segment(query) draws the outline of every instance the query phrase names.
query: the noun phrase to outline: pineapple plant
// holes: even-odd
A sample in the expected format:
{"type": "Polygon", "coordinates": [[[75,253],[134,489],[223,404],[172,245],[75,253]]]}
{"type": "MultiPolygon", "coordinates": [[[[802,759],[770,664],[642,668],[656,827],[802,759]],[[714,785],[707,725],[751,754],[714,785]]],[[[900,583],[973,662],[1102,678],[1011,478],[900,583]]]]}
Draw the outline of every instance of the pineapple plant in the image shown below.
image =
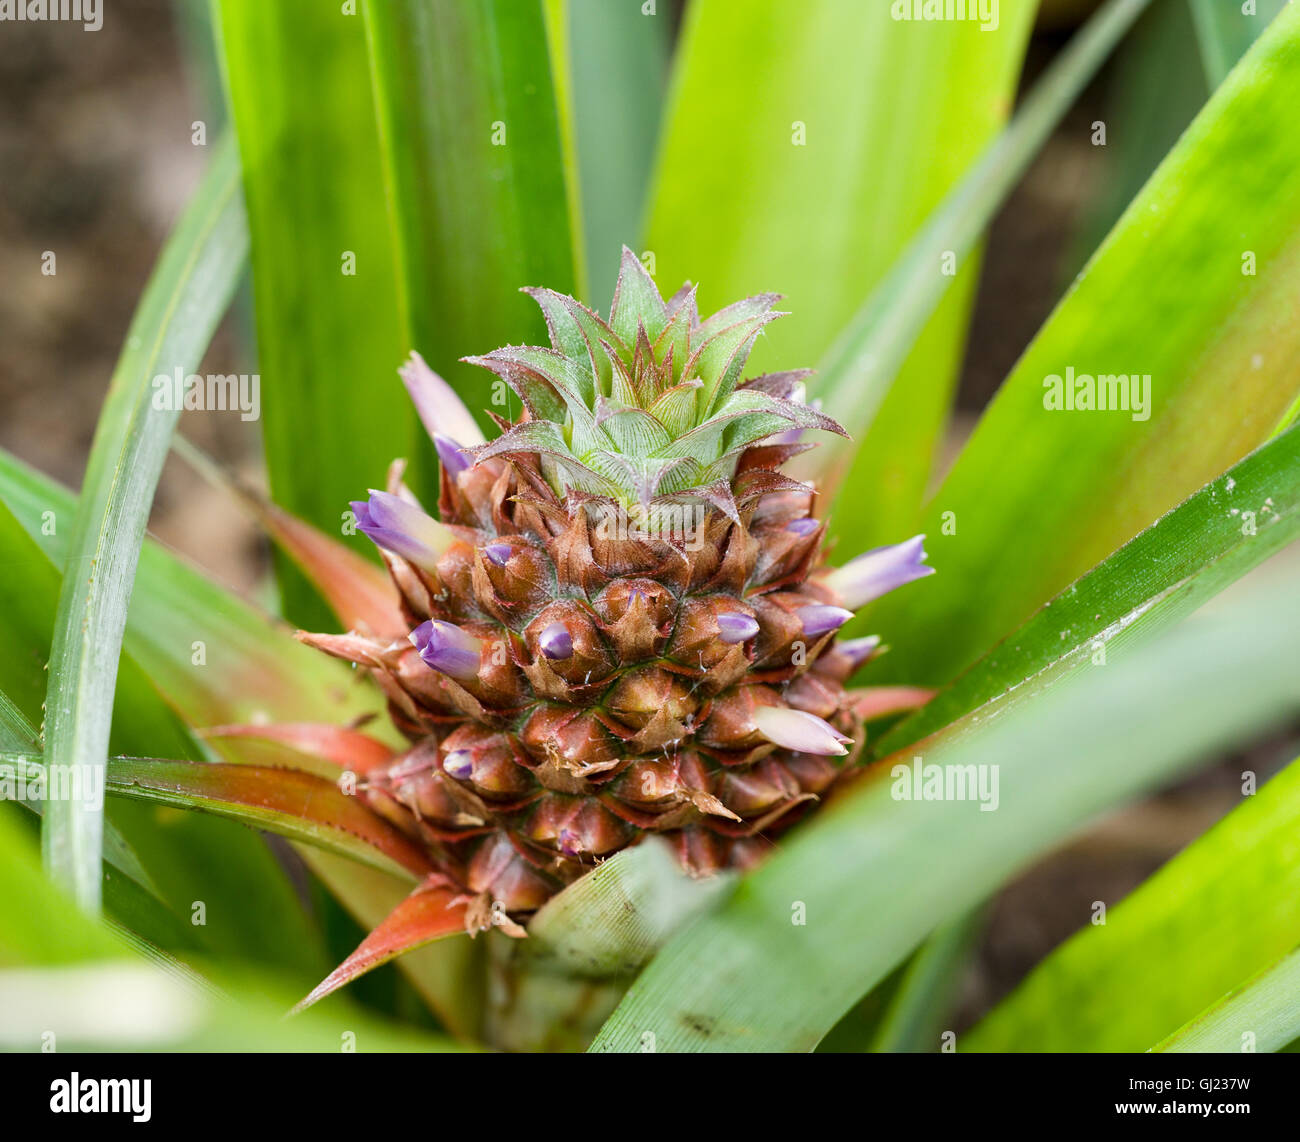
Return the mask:
{"type": "Polygon", "coordinates": [[[844,431],[803,399],[806,369],[742,378],[750,349],[777,312],[774,293],[747,298],[701,320],[689,283],[665,301],[640,261],[625,247],[607,322],[571,297],[546,289],[528,289],[545,314],[551,347],[511,346],[469,360],[501,377],[523,401],[522,418],[485,443],[456,394],[416,355],[401,373],[441,459],[439,519],[423,511],[394,463],[386,489],[353,504],[358,527],[378,545],[400,599],[403,630],[299,635],[304,641],[367,669],[385,692],[391,717],[411,746],[365,774],[360,791],[370,807],[429,850],[441,874],[471,901],[464,918],[471,931],[495,924],[523,936],[522,920],[598,863],[650,834],[664,835],[692,876],[754,866],[778,835],[852,769],[863,744],[863,718],[845,682],[880,647],[877,637],[836,638],[858,606],[928,573],[920,537],[864,554],[837,570],[826,566],[816,487],[781,472],[786,460],[812,447],[803,433],[844,431]]]}
{"type": "Polygon", "coordinates": [[[1210,82],[1177,123],[1187,128],[1008,375],[967,440],[952,404],[979,238],[1047,135],[1113,47],[1183,60],[1170,26],[1125,38],[1144,0],[1108,0],[1018,102],[1015,83],[1036,5],[1006,2],[998,30],[950,21],[895,21],[884,3],[689,0],[681,21],[604,0],[364,0],[358,5],[220,0],[212,6],[231,122],[142,299],[105,404],[79,497],[0,449],[0,853],[0,1032],[6,1045],[117,1046],[370,1049],[939,1050],[976,1050],[1126,1051],[1296,1046],[1300,763],[1269,777],[1260,734],[1295,724],[1297,594],[1248,573],[1300,535],[1300,466],[1294,309],[1300,148],[1282,124],[1300,96],[1300,13],[1195,2],[1210,82]],[[953,987],[975,954],[981,905],[1097,815],[1157,791],[1210,756],[1252,758],[1238,805],[1113,908],[1055,948],[988,1011],[957,1014],[953,987]],[[268,494],[243,487],[175,434],[178,409],[153,402],[156,379],[198,370],[247,264],[254,280],[268,494]],[[145,533],[169,446],[244,507],[280,547],[274,585],[243,598],[145,533]],[[1043,380],[1070,370],[1152,375],[1150,418],[1044,405],[1043,380]],[[748,297],[702,320],[690,286],[664,300],[653,282],[692,276],[713,303],[780,286],[796,316],[773,328],[775,296],[748,297]],[[608,316],[587,309],[623,240],[656,253],[657,275],[625,251],[608,316]],[[523,405],[486,440],[483,367],[523,405]],[[1239,597],[1176,626],[1210,596],[1245,576],[1239,597]],[[315,1002],[390,959],[396,970],[315,1002]],[[949,795],[972,772],[994,797],[949,795]]]}

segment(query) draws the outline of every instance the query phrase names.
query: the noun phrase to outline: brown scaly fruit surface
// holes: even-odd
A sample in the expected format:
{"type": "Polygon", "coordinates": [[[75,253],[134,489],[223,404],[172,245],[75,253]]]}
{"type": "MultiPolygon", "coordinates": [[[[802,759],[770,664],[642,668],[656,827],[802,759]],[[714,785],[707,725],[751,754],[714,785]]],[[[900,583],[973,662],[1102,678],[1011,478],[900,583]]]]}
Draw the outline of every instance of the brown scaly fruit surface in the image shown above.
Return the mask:
{"type": "MultiPolygon", "coordinates": [[[[403,374],[443,458],[438,523],[423,513],[393,468],[387,491],[355,505],[359,527],[380,544],[412,635],[389,643],[358,635],[303,637],[372,671],[410,748],[365,778],[362,794],[377,812],[426,845],[441,870],[474,899],[468,923],[509,929],[597,863],[652,833],[668,837],[684,867],[695,875],[752,864],[855,760],[863,735],[844,683],[876,646],[874,638],[837,642],[835,633],[864,593],[860,578],[825,568],[815,489],[780,473],[784,461],[812,445],[797,441],[801,430],[839,427],[802,401],[802,372],[739,380],[749,349],[773,314],[774,294],[745,300],[701,322],[689,286],[665,302],[636,258],[626,250],[609,322],[560,294],[531,290],[546,314],[553,347],[510,347],[473,360],[499,374],[523,399],[525,415],[491,443],[476,444],[472,422],[443,382],[416,358],[403,374]]],[[[918,540],[875,556],[891,586],[925,574],[918,540]]]]}

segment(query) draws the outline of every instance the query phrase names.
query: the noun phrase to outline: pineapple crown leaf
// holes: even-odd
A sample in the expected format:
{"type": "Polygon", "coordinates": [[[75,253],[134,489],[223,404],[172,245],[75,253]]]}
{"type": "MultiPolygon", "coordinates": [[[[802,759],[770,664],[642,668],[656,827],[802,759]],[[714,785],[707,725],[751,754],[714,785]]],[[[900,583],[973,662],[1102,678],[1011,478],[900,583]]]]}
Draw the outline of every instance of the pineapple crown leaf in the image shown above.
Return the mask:
{"type": "MultiPolygon", "coordinates": [[[[740,300],[701,321],[694,286],[688,283],[665,301],[640,260],[625,246],[608,322],[573,298],[545,288],[525,288],[543,312],[552,346],[508,346],[464,361],[487,368],[505,380],[525,404],[526,418],[494,441],[464,449],[479,461],[495,456],[538,454],[544,475],[560,495],[571,490],[631,504],[692,497],[719,506],[718,486],[733,479],[741,453],[762,440],[813,429],[846,434],[836,422],[802,401],[804,370],[767,374],[743,383],[741,376],[754,344],[768,323],[785,314],[773,309],[780,295],[762,294],[740,300]]],[[[730,492],[725,502],[735,511],[730,492]]]]}

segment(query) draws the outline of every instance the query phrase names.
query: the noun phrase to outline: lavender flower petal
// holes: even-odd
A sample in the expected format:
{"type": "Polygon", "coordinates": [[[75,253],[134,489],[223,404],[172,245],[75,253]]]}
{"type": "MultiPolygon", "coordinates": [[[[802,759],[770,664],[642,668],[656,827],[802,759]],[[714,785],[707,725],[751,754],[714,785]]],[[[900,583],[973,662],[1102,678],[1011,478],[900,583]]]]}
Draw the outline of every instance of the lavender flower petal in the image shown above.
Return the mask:
{"type": "Polygon", "coordinates": [[[839,641],[836,645],[837,650],[848,657],[854,669],[862,665],[873,655],[880,645],[880,636],[874,635],[860,638],[839,641]]]}
{"type": "Polygon", "coordinates": [[[422,660],[433,669],[457,679],[467,680],[476,676],[479,670],[482,644],[480,640],[453,624],[442,620],[428,620],[412,631],[408,638],[416,648],[422,660]]]}
{"type": "Polygon", "coordinates": [[[562,622],[553,622],[544,628],[538,637],[538,646],[542,654],[547,658],[553,660],[561,660],[570,658],[573,653],[573,642],[569,630],[562,622]]]}
{"type": "Polygon", "coordinates": [[[934,568],[924,564],[925,554],[923,547],[924,535],[918,535],[899,544],[877,548],[864,553],[831,573],[823,582],[836,593],[847,608],[855,609],[902,585],[933,573],[934,568]]]}
{"type": "Polygon", "coordinates": [[[852,741],[822,719],[806,712],[784,707],[762,707],[755,712],[754,723],[760,734],[773,743],[793,751],[822,755],[843,755],[847,753],[846,744],[852,741]]]}
{"type": "Polygon", "coordinates": [[[821,604],[812,604],[796,608],[795,613],[802,625],[803,633],[810,637],[817,637],[837,630],[853,616],[852,611],[836,606],[821,604]]]}
{"type": "Polygon", "coordinates": [[[440,462],[447,475],[453,480],[471,466],[471,462],[457,442],[451,438],[440,433],[434,433],[433,440],[440,462]]]}
{"type": "Polygon", "coordinates": [[[484,546],[483,553],[488,560],[498,567],[504,567],[512,556],[513,549],[509,543],[498,541],[493,541],[484,546]]]}
{"type": "Polygon", "coordinates": [[[409,361],[398,370],[416,408],[417,412],[430,437],[442,433],[469,446],[484,444],[484,438],[472,416],[448,383],[432,370],[418,353],[413,352],[409,361]]]}
{"type": "Polygon", "coordinates": [[[741,612],[725,612],[717,615],[716,620],[720,638],[723,643],[731,645],[742,643],[755,636],[759,630],[759,623],[751,616],[741,612]]]}
{"type": "Polygon", "coordinates": [[[473,767],[472,754],[468,750],[461,749],[448,752],[443,761],[443,770],[450,776],[459,780],[466,780],[471,776],[473,767]]]}
{"type": "Polygon", "coordinates": [[[444,553],[455,539],[450,530],[417,507],[398,496],[371,489],[369,501],[351,503],[359,529],[380,547],[396,554],[423,568],[432,569],[440,555],[444,553]]]}

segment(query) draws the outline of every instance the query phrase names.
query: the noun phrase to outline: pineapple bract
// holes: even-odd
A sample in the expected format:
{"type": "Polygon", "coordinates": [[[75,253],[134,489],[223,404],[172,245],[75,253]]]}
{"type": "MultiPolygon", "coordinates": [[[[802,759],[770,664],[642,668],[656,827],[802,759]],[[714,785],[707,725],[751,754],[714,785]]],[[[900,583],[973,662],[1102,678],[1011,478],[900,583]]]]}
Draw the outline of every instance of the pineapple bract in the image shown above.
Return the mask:
{"type": "Polygon", "coordinates": [[[552,347],[508,347],[471,360],[497,373],[523,400],[524,416],[487,444],[449,387],[415,356],[402,373],[443,462],[438,522],[419,508],[394,465],[387,490],[354,505],[359,525],[382,550],[411,630],[408,640],[307,634],[305,640],[371,669],[411,747],[391,763],[366,774],[362,792],[374,809],[424,844],[443,873],[472,898],[469,924],[515,923],[604,858],[652,833],[667,835],[685,869],[697,874],[753,864],[777,832],[821,796],[854,759],[863,734],[844,682],[878,645],[874,638],[836,641],[836,632],[861,603],[928,572],[919,538],[867,554],[835,572],[820,565],[824,526],[813,514],[815,488],[780,473],[782,462],[813,445],[799,442],[801,429],[843,430],[802,400],[802,372],[740,379],[750,348],[774,313],[775,294],[745,299],[701,321],[689,285],[665,302],[639,261],[626,249],[608,322],[567,296],[530,289],[546,316],[552,347]]]}

